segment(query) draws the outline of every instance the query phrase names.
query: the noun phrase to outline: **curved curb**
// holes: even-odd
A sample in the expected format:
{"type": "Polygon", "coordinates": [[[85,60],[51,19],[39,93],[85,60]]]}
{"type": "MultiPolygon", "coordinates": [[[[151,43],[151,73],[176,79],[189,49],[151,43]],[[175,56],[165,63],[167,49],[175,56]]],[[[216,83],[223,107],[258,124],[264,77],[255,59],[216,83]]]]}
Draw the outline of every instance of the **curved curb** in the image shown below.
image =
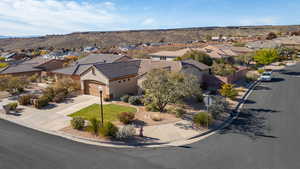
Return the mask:
{"type": "Polygon", "coordinates": [[[257,80],[249,85],[248,84],[248,89],[247,91],[242,98],[242,101],[240,101],[234,110],[235,113],[234,116],[231,116],[216,128],[213,129],[206,132],[190,138],[187,140],[191,140],[196,139],[200,137],[203,137],[210,134],[215,134],[215,132],[229,126],[235,119],[237,119],[240,113],[240,111],[248,97],[250,96],[253,91],[253,89],[261,82],[257,80]]]}
{"type": "Polygon", "coordinates": [[[81,143],[100,146],[104,147],[119,148],[158,148],[180,146],[188,145],[206,138],[214,134],[219,130],[224,128],[228,126],[236,119],[237,119],[240,113],[240,110],[243,106],[245,102],[259,82],[260,81],[255,81],[247,87],[248,89],[247,91],[242,98],[242,101],[238,103],[238,104],[234,110],[235,114],[226,120],[216,128],[210,130],[195,136],[188,138],[171,142],[153,143],[142,143],[132,144],[132,145],[120,142],[114,141],[109,141],[107,142],[94,139],[85,138],[77,136],[72,135],[64,132],[58,132],[54,131],[46,130],[25,124],[20,123],[16,123],[9,120],[5,120],[15,124],[28,128],[52,135],[68,139],[72,141],[80,142],[81,143]]]}

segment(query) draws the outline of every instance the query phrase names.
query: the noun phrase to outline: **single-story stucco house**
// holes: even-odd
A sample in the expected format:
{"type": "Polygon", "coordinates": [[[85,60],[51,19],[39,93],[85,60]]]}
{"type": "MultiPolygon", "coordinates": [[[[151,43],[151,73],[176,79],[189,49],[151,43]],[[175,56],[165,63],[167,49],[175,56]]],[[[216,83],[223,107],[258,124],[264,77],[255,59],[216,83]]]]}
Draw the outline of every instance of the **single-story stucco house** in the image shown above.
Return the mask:
{"type": "Polygon", "coordinates": [[[193,51],[198,51],[203,52],[209,55],[211,58],[216,59],[222,59],[227,58],[232,56],[236,56],[253,52],[253,50],[245,47],[235,47],[230,45],[220,44],[218,45],[208,45],[202,48],[187,48],[179,50],[173,51],[162,51],[150,54],[149,55],[152,60],[166,60],[170,61],[176,59],[177,57],[181,57],[188,52],[193,51]]]}
{"type": "Polygon", "coordinates": [[[49,72],[63,67],[64,62],[65,63],[63,60],[53,59],[49,59],[41,57],[35,57],[37,58],[22,60],[24,61],[19,61],[12,64],[2,70],[1,69],[0,75],[4,75],[21,76],[30,76],[34,74],[38,74],[41,75],[44,73],[49,73],[49,72]]]}
{"type": "Polygon", "coordinates": [[[61,69],[55,70],[51,72],[54,77],[58,80],[62,78],[70,78],[79,82],[80,82],[80,76],[83,72],[89,68],[94,64],[107,63],[122,62],[131,60],[131,58],[127,56],[123,55],[103,54],[92,54],[78,60],[77,62],[67,67],[61,69]]]}
{"type": "Polygon", "coordinates": [[[198,62],[192,60],[182,61],[154,61],[150,59],[144,59],[140,60],[134,60],[122,62],[106,63],[98,63],[91,65],[83,71],[79,73],[80,78],[81,90],[83,94],[99,96],[100,90],[102,90],[105,98],[118,98],[126,94],[135,94],[140,91],[142,83],[146,78],[146,74],[150,71],[154,69],[162,69],[174,72],[181,72],[189,74],[192,74],[197,77],[199,81],[199,85],[203,82],[204,76],[209,73],[209,67],[205,65],[198,62]]]}

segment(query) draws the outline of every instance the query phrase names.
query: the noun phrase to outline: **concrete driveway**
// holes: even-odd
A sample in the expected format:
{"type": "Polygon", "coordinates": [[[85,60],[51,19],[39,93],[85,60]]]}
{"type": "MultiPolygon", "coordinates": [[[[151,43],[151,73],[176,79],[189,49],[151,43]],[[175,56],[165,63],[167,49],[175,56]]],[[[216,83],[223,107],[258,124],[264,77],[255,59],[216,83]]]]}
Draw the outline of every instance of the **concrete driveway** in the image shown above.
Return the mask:
{"type": "MultiPolygon", "coordinates": [[[[14,114],[6,115],[0,112],[0,118],[1,116],[5,119],[9,119],[14,121],[20,124],[22,124],[36,128],[53,131],[57,131],[63,128],[69,126],[71,117],[66,116],[73,113],[85,107],[95,103],[99,103],[99,98],[94,96],[86,95],[81,95],[74,98],[69,99],[63,103],[57,104],[51,104],[45,108],[40,110],[32,107],[24,106],[19,106],[20,112],[19,114],[14,114]]],[[[15,100],[4,99],[0,104],[6,104],[15,100]]]]}

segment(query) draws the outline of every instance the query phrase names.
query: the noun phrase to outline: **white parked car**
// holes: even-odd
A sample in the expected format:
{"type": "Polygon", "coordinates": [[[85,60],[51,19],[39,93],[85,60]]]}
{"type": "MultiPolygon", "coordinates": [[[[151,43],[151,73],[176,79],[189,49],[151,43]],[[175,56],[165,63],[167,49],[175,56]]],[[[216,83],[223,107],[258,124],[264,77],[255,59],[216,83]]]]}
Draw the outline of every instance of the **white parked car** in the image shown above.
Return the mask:
{"type": "Polygon", "coordinates": [[[260,80],[263,81],[272,81],[272,72],[271,71],[267,71],[261,74],[263,75],[260,76],[260,80]]]}

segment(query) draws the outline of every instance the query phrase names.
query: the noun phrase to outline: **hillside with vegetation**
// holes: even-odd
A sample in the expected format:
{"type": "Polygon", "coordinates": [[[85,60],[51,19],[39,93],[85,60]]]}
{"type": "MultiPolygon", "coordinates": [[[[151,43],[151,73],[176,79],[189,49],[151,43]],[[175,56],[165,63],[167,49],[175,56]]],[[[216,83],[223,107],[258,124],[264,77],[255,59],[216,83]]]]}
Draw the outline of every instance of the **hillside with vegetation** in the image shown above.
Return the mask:
{"type": "Polygon", "coordinates": [[[105,48],[115,46],[131,44],[147,43],[160,42],[183,42],[195,40],[204,40],[208,37],[221,35],[229,37],[233,37],[237,36],[241,37],[258,36],[264,36],[271,32],[274,32],[280,34],[285,34],[289,32],[298,31],[300,30],[300,25],[295,25],[293,26],[254,26],[232,27],[213,27],[191,28],[174,29],[154,30],[121,31],[103,32],[81,32],[73,33],[65,35],[49,35],[40,37],[28,38],[18,38],[0,39],[0,48],[7,50],[16,49],[23,49],[43,47],[66,48],[77,48],[94,45],[105,48]]]}

